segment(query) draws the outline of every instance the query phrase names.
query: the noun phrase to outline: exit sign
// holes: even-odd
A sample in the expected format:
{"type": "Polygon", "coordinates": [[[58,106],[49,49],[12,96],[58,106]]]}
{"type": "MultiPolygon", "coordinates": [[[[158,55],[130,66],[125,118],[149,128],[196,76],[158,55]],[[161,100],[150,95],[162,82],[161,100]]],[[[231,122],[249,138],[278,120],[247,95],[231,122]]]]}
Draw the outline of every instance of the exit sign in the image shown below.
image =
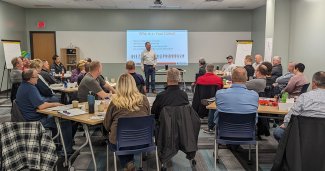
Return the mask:
{"type": "Polygon", "coordinates": [[[38,21],[37,23],[37,27],[38,29],[42,29],[45,28],[45,22],[43,21],[38,21]]]}

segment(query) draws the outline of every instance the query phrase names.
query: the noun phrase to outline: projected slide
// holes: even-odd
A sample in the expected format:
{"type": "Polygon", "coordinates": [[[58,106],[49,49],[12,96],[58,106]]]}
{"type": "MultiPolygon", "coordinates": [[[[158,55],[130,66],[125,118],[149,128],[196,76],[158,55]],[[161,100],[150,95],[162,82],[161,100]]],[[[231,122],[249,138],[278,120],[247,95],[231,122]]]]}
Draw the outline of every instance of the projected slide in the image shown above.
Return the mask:
{"type": "Polygon", "coordinates": [[[137,65],[141,65],[141,54],[145,47],[145,42],[149,41],[151,43],[151,47],[155,52],[157,56],[158,65],[188,65],[188,34],[187,30],[127,30],[127,60],[133,60],[137,65]]]}

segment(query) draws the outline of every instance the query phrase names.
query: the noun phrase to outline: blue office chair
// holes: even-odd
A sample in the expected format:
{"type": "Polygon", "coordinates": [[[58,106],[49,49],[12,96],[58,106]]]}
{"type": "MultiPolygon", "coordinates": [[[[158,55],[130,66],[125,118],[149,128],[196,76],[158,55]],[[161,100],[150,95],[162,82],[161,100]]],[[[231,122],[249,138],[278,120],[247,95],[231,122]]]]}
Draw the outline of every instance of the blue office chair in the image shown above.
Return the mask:
{"type": "MultiPolygon", "coordinates": [[[[159,163],[158,158],[157,147],[154,142],[153,133],[155,124],[154,123],[154,117],[147,115],[149,116],[137,117],[121,118],[118,120],[117,131],[117,144],[116,142],[117,149],[114,153],[114,163],[115,171],[117,171],[117,167],[116,158],[117,155],[137,154],[141,154],[144,152],[155,151],[156,155],[156,159],[157,171],[159,171],[159,163]],[[146,147],[129,150],[122,149],[126,147],[131,147],[133,146],[144,146],[146,147]]],[[[108,152],[109,148],[107,146],[107,167],[109,167],[108,159],[108,152]]],[[[142,159],[142,154],[141,157],[142,159]]]]}
{"type": "Polygon", "coordinates": [[[228,144],[235,145],[245,144],[249,144],[249,162],[251,159],[251,144],[255,144],[256,146],[256,170],[258,170],[258,143],[255,138],[256,134],[255,132],[256,128],[256,113],[246,114],[241,114],[227,113],[219,112],[218,126],[216,131],[215,148],[214,155],[215,153],[215,169],[216,167],[216,163],[219,162],[218,149],[218,144],[222,144],[224,145],[228,144]]]}

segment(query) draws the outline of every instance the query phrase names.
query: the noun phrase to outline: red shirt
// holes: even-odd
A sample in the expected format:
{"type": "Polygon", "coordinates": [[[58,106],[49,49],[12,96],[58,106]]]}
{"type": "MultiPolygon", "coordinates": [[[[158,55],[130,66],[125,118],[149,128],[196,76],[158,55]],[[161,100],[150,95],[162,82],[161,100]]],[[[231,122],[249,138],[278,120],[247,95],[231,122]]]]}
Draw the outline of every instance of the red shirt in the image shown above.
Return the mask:
{"type": "Polygon", "coordinates": [[[218,85],[218,86],[221,90],[223,87],[223,83],[222,79],[213,73],[207,73],[199,77],[198,78],[196,83],[199,85],[218,85]]]}

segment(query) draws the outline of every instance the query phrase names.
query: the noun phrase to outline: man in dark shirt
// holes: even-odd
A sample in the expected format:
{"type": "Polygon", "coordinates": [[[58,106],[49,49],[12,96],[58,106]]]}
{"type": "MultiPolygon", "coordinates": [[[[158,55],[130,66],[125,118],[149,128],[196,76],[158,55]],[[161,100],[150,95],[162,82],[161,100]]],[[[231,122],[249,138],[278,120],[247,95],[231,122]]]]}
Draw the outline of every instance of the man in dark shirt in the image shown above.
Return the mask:
{"type": "MultiPolygon", "coordinates": [[[[37,69],[27,69],[23,72],[22,77],[23,81],[18,89],[17,94],[16,102],[18,107],[22,114],[24,119],[28,122],[39,121],[42,123],[43,127],[52,129],[57,129],[54,119],[52,116],[45,115],[37,113],[37,109],[42,110],[53,107],[60,106],[63,104],[57,103],[52,103],[46,102],[39,92],[35,85],[39,79],[37,69]]],[[[64,141],[66,148],[68,154],[71,154],[73,151],[72,147],[73,143],[74,131],[73,133],[72,128],[71,121],[65,120],[61,120],[60,124],[64,141]]]]}
{"type": "Polygon", "coordinates": [[[252,59],[251,55],[247,55],[245,58],[244,62],[245,64],[244,68],[245,68],[247,72],[247,76],[248,80],[246,81],[253,79],[253,78],[255,71],[254,67],[252,66],[253,58],[252,59]]]}
{"type": "Polygon", "coordinates": [[[126,69],[128,73],[132,75],[136,83],[136,85],[140,93],[144,94],[146,93],[146,89],[145,82],[142,76],[142,75],[136,73],[135,70],[135,65],[134,61],[128,61],[126,64],[126,69]]]}
{"type": "Polygon", "coordinates": [[[152,112],[150,113],[155,114],[156,121],[157,119],[158,121],[160,114],[160,113],[165,106],[181,106],[189,104],[188,96],[187,95],[184,91],[180,90],[178,83],[180,79],[180,74],[179,70],[175,68],[172,68],[167,71],[167,86],[165,91],[161,92],[157,95],[152,107],[152,112]]]}
{"type": "Polygon", "coordinates": [[[48,84],[55,84],[60,82],[53,77],[55,76],[52,76],[49,72],[50,67],[48,61],[44,60],[43,61],[43,66],[41,71],[40,74],[48,84]]]}
{"type": "Polygon", "coordinates": [[[206,62],[204,58],[201,58],[199,61],[199,72],[195,74],[195,82],[194,82],[191,84],[192,92],[194,92],[194,89],[196,84],[197,78],[205,74],[206,72],[206,62]]]}
{"type": "Polygon", "coordinates": [[[279,56],[274,56],[272,60],[273,67],[272,70],[271,77],[273,81],[274,79],[274,83],[275,81],[278,77],[282,76],[282,72],[281,57],[279,56]]]}
{"type": "Polygon", "coordinates": [[[51,69],[54,69],[56,74],[59,74],[63,72],[65,73],[67,71],[63,64],[61,63],[61,59],[58,55],[54,55],[52,58],[53,60],[53,64],[51,65],[51,69]]]}

